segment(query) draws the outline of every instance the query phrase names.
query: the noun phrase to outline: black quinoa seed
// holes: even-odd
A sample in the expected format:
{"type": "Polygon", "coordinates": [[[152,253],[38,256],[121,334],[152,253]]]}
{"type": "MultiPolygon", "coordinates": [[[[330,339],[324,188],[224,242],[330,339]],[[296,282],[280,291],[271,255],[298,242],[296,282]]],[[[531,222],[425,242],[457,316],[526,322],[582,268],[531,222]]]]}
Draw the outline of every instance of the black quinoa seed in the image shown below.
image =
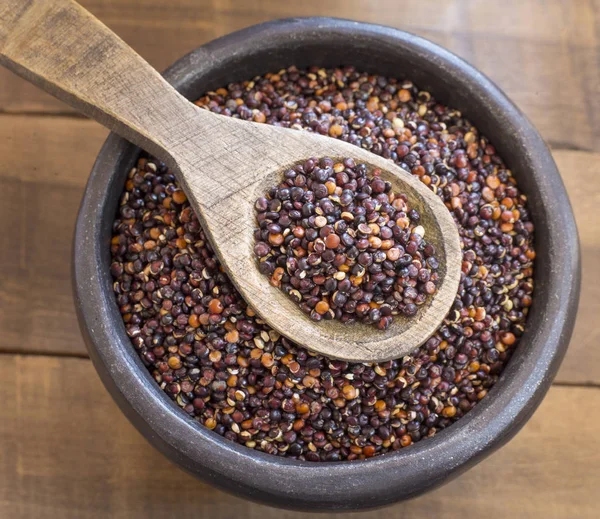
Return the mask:
{"type": "MultiPolygon", "coordinates": [[[[210,92],[196,103],[218,114],[322,133],[355,144],[391,160],[413,173],[443,200],[456,221],[463,246],[462,277],[452,310],[434,335],[410,356],[374,365],[350,363],[310,354],[267,327],[242,300],[221,268],[183,192],[167,168],[153,159],[141,158],[127,178],[114,224],[111,247],[114,293],[134,349],[162,389],[189,415],[227,439],[270,454],[312,461],[356,460],[395,451],[436,434],[469,412],[495,384],[519,342],[533,297],[533,226],[526,208],[526,198],[491,143],[457,111],[441,104],[410,82],[361,73],[350,67],[337,69],[284,70],[210,92]]],[[[426,259],[430,269],[435,270],[435,256],[426,259]]],[[[358,249],[349,251],[348,257],[358,258],[358,249]]]]}
{"type": "Polygon", "coordinates": [[[435,292],[438,281],[437,264],[427,263],[435,249],[424,238],[425,230],[421,225],[418,211],[409,208],[406,195],[394,192],[390,183],[381,179],[381,170],[375,169],[367,176],[368,167],[348,158],[337,161],[327,158],[312,158],[287,171],[282,182],[255,203],[258,227],[255,231],[256,242],[254,252],[260,264],[260,271],[270,276],[270,283],[284,291],[314,320],[335,319],[348,324],[358,321],[385,330],[391,325],[394,315],[414,316],[418,308],[435,292]]]}

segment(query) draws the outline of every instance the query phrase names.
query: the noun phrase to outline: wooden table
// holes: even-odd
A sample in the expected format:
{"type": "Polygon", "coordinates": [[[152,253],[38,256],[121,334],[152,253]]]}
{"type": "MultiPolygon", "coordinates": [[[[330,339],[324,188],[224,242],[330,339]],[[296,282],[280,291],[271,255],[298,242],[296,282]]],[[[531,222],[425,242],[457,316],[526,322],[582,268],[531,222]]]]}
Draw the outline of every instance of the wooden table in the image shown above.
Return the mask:
{"type": "MultiPolygon", "coordinates": [[[[387,24],[421,34],[466,58],[496,81],[528,115],[551,145],[573,203],[579,228],[583,257],[584,280],[577,326],[566,359],[543,405],[515,440],[475,468],[432,494],[384,510],[355,515],[360,518],[391,517],[489,517],[598,518],[600,398],[600,286],[597,281],[600,264],[600,235],[597,212],[600,201],[600,0],[405,0],[329,1],[231,0],[81,0],[84,4],[160,70],[197,45],[231,31],[272,18],[302,15],[331,15],[387,24]]],[[[103,388],[88,358],[76,324],[70,285],[70,247],[75,216],[88,173],[107,132],[93,122],[76,116],[68,107],[7,72],[0,70],[0,409],[0,518],[179,517],[211,517],[288,518],[304,516],[249,503],[199,483],[164,459],[129,424],[103,388]]]]}

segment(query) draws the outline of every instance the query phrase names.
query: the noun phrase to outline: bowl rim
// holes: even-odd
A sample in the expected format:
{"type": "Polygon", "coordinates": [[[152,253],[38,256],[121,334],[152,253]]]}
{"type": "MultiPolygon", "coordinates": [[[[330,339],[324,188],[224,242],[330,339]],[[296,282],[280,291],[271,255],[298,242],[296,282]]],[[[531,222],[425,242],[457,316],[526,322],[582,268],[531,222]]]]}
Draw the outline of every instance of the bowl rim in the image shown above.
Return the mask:
{"type": "Polygon", "coordinates": [[[288,508],[320,510],[370,508],[413,497],[435,487],[467,470],[513,437],[534,412],[550,386],[565,353],[574,324],[580,284],[580,257],[576,226],[568,198],[550,151],[530,122],[496,85],[465,61],[432,42],[400,30],[372,24],[334,18],[313,17],[283,19],[259,24],[227,35],[200,46],[176,62],[164,75],[184,94],[201,67],[210,67],[224,56],[276,44],[282,38],[293,38],[327,29],[335,36],[381,41],[425,57],[474,95],[482,96],[492,116],[506,124],[506,132],[512,132],[517,152],[525,154],[543,206],[549,253],[553,259],[545,292],[551,288],[553,296],[534,304],[531,312],[538,314],[536,331],[527,329],[522,344],[487,397],[457,423],[429,438],[401,451],[362,461],[321,463],[302,462],[258,452],[232,442],[203,427],[177,407],[157,385],[132,348],[121,319],[113,320],[118,311],[111,288],[110,274],[102,266],[108,255],[108,244],[102,241],[103,220],[110,184],[115,181],[115,172],[133,158],[138,149],[114,134],[109,135],[93,167],[78,214],[73,245],[73,283],[77,315],[90,356],[107,389],[131,421],[154,446],[189,472],[223,489],[265,503],[288,508]],[[563,211],[549,211],[557,203],[563,207],[563,211]]]}

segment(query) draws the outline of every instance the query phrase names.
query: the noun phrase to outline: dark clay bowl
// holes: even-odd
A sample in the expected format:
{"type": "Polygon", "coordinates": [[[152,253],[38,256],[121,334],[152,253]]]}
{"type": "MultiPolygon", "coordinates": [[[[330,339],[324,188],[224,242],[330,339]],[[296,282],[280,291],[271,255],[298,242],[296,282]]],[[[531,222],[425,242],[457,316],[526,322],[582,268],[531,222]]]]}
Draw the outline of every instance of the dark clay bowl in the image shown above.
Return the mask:
{"type": "Polygon", "coordinates": [[[140,150],[114,134],[109,137],[99,155],[86,188],[76,227],[74,250],[75,297],[80,324],[92,361],[109,392],[137,429],[168,458],[199,478],[233,494],[264,503],[293,509],[334,510],[371,508],[420,495],[463,473],[511,439],[535,411],[551,384],[569,343],[576,313],[580,282],[580,260],[576,227],[565,189],[549,150],[529,121],[490,80],[453,54],[421,38],[391,28],[328,18],[286,19],[251,27],[208,43],[182,58],[166,72],[166,78],[191,100],[200,97],[205,91],[284,67],[317,65],[330,67],[346,64],[374,73],[411,79],[446,104],[459,109],[489,138],[512,169],[528,199],[536,230],[537,252],[534,301],[523,340],[495,387],[469,414],[446,430],[409,448],[364,461],[327,463],[311,463],[278,458],[234,444],[192,420],[162,392],[137,356],[127,337],[112,290],[109,244],[112,223],[126,176],[140,150]]]}

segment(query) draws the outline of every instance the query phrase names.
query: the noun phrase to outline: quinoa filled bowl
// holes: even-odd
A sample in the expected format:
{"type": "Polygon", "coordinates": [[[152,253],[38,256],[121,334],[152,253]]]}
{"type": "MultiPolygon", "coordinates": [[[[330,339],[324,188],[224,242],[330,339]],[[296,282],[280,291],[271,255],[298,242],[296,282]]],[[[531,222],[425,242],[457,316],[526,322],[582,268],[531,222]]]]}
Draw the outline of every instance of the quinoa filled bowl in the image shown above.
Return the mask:
{"type": "Polygon", "coordinates": [[[313,356],[267,328],[243,302],[218,265],[182,192],[167,168],[112,134],[99,154],[84,196],[75,233],[74,279],[77,310],[90,355],[106,387],[131,421],[153,445],[189,472],[232,493],[277,506],[316,510],[373,508],[418,495],[461,473],[510,439],[531,415],[549,388],[568,344],[576,314],[580,273],[577,234],[568,199],[549,150],[526,118],[488,79],[454,55],[421,38],[389,28],[335,19],[308,18],[283,20],[255,26],[208,43],[180,60],[164,74],[185,96],[204,107],[227,116],[312,130],[352,142],[401,164],[437,192],[455,216],[463,242],[463,277],[454,308],[431,340],[410,356],[378,365],[351,364],[313,356]]]}

